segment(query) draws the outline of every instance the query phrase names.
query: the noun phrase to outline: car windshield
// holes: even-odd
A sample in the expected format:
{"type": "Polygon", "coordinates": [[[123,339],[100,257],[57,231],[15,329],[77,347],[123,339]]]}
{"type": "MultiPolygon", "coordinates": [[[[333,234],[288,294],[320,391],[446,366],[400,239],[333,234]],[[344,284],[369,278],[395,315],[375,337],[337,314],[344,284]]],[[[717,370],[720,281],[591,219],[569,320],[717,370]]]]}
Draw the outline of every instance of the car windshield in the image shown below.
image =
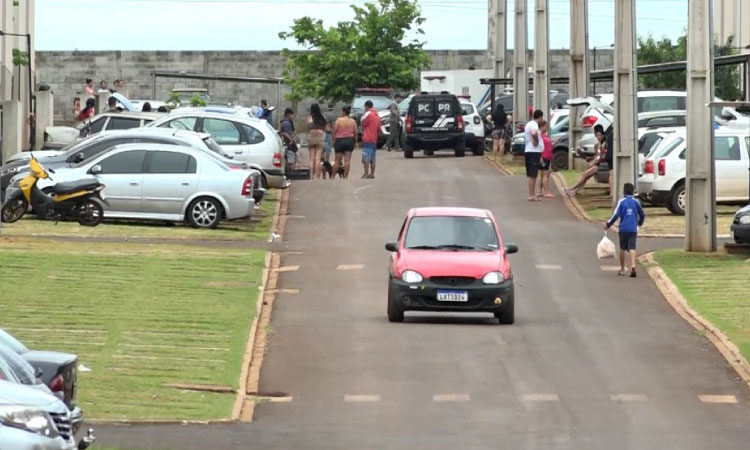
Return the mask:
{"type": "Polygon", "coordinates": [[[0,343],[0,359],[3,359],[9,365],[13,372],[21,383],[27,385],[32,385],[37,384],[34,370],[32,366],[12,349],[0,343]]]}
{"type": "Polygon", "coordinates": [[[9,334],[0,327],[0,345],[4,345],[10,348],[14,351],[19,354],[24,354],[29,352],[29,349],[19,341],[9,334]]]}
{"type": "Polygon", "coordinates": [[[400,112],[404,113],[404,112],[408,111],[409,106],[411,101],[413,97],[413,95],[409,95],[398,104],[398,108],[400,112]]]}
{"type": "Polygon", "coordinates": [[[499,249],[499,240],[493,222],[487,217],[464,217],[432,216],[430,217],[415,217],[410,221],[403,247],[409,249],[438,250],[482,250],[493,251],[499,249]]]}
{"type": "Polygon", "coordinates": [[[562,132],[567,131],[568,127],[568,116],[562,118],[556,123],[554,127],[552,127],[549,133],[551,135],[562,133],[562,132]]]}
{"type": "Polygon", "coordinates": [[[685,141],[682,137],[674,137],[673,139],[665,140],[658,146],[654,146],[648,156],[651,157],[657,158],[663,155],[664,156],[668,155],[673,150],[685,141]]]}
{"type": "Polygon", "coordinates": [[[383,110],[388,108],[393,101],[389,98],[384,96],[370,96],[365,95],[361,96],[355,97],[351,108],[360,109],[364,109],[364,106],[367,100],[373,101],[373,107],[377,110],[383,110]]]}

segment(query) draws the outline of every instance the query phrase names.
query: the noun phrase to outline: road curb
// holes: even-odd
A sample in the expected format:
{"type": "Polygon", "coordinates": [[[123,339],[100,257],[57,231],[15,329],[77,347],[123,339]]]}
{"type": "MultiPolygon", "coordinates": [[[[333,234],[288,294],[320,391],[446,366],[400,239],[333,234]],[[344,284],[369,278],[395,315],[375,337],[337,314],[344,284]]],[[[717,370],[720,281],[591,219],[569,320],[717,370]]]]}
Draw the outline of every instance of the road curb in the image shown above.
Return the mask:
{"type": "Polygon", "coordinates": [[[735,344],[728,339],[725,334],[691,307],[675,285],[656,261],[651,253],[647,253],[637,258],[646,269],[648,274],[671,307],[686,321],[696,329],[705,333],[705,335],[734,369],[746,385],[750,388],[750,364],[741,353],[735,344]]]}
{"type": "Polygon", "coordinates": [[[566,183],[560,174],[556,172],[553,172],[551,177],[562,198],[565,205],[571,213],[578,221],[586,223],[596,222],[583,208],[575,198],[565,195],[564,191],[566,187],[566,183]]]}
{"type": "Polygon", "coordinates": [[[500,172],[505,176],[510,176],[513,174],[501,164],[485,155],[483,159],[488,162],[492,165],[500,172]]]}

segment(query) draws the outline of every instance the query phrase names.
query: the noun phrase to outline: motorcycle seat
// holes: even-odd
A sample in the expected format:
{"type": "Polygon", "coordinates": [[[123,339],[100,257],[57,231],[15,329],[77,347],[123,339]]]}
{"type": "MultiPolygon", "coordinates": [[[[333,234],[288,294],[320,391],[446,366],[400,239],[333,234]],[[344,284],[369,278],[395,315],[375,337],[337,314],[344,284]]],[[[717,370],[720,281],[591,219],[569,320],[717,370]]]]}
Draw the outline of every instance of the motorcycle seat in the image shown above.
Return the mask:
{"type": "Polygon", "coordinates": [[[54,185],[53,190],[55,194],[67,194],[86,189],[98,187],[100,183],[98,179],[94,178],[87,178],[68,182],[64,182],[58,183],[54,185]]]}

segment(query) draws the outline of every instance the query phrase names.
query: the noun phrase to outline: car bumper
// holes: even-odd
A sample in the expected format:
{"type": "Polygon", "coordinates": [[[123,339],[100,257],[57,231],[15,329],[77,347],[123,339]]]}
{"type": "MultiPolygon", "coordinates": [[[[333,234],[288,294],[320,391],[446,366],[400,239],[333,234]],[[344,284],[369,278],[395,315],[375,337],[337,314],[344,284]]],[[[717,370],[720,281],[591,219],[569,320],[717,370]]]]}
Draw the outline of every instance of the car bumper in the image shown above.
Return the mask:
{"type": "Polygon", "coordinates": [[[80,407],[75,407],[70,414],[72,427],[73,429],[73,433],[76,434],[80,428],[83,422],[83,413],[80,407]]]}
{"type": "Polygon", "coordinates": [[[447,284],[433,282],[429,280],[418,284],[409,284],[397,279],[392,279],[392,286],[394,298],[403,306],[404,310],[419,311],[488,312],[502,312],[513,297],[514,293],[513,280],[508,280],[498,285],[485,285],[479,279],[470,284],[452,286],[447,284]],[[437,291],[467,291],[469,300],[465,302],[453,302],[437,301],[437,291]]]}
{"type": "Polygon", "coordinates": [[[239,199],[227,199],[228,205],[226,212],[225,210],[227,220],[242,219],[240,218],[252,217],[255,210],[255,200],[251,197],[243,197],[239,199]]]}
{"type": "Polygon", "coordinates": [[[433,133],[413,133],[411,134],[407,134],[406,139],[407,144],[420,149],[436,150],[441,149],[452,149],[461,144],[464,139],[464,133],[433,133]]]}
{"type": "Polygon", "coordinates": [[[282,170],[266,170],[264,172],[268,186],[269,188],[282,189],[288,187],[288,180],[285,174],[282,170]]]}
{"type": "Polygon", "coordinates": [[[666,191],[652,190],[650,194],[650,199],[653,204],[658,205],[666,205],[669,200],[671,193],[670,191],[666,191]]]}
{"type": "Polygon", "coordinates": [[[647,178],[641,177],[637,182],[637,190],[640,195],[645,195],[650,197],[650,195],[653,191],[653,178],[647,178]]]}
{"type": "Polygon", "coordinates": [[[75,442],[71,440],[65,441],[61,436],[53,439],[23,430],[5,426],[0,426],[0,448],[4,449],[23,450],[71,450],[76,448],[75,442]]]}
{"type": "Polygon", "coordinates": [[[730,228],[731,235],[736,243],[750,243],[750,224],[732,224],[730,228]]]}

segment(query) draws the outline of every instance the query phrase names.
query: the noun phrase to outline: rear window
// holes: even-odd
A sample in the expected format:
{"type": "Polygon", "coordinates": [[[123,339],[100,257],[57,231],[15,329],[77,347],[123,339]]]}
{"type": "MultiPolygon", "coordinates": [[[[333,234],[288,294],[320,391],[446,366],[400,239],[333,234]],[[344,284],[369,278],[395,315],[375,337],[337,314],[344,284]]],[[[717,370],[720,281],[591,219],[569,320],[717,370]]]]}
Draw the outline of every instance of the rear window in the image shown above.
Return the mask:
{"type": "Polygon", "coordinates": [[[686,106],[686,98],[682,96],[658,96],[654,97],[638,97],[638,112],[672,111],[677,110],[685,110],[686,106]]]}
{"type": "Polygon", "coordinates": [[[359,109],[364,109],[364,106],[367,100],[373,101],[373,107],[378,110],[383,110],[388,108],[392,102],[390,98],[383,96],[370,96],[364,95],[355,97],[352,104],[352,108],[359,109]]]}
{"type": "Polygon", "coordinates": [[[476,111],[475,110],[472,104],[468,104],[465,103],[461,104],[462,114],[463,115],[468,115],[472,114],[476,111]]]}
{"type": "Polygon", "coordinates": [[[437,216],[435,217],[415,217],[410,221],[404,243],[405,248],[431,250],[497,250],[499,246],[499,240],[493,223],[489,218],[477,217],[457,217],[437,216]]]}

